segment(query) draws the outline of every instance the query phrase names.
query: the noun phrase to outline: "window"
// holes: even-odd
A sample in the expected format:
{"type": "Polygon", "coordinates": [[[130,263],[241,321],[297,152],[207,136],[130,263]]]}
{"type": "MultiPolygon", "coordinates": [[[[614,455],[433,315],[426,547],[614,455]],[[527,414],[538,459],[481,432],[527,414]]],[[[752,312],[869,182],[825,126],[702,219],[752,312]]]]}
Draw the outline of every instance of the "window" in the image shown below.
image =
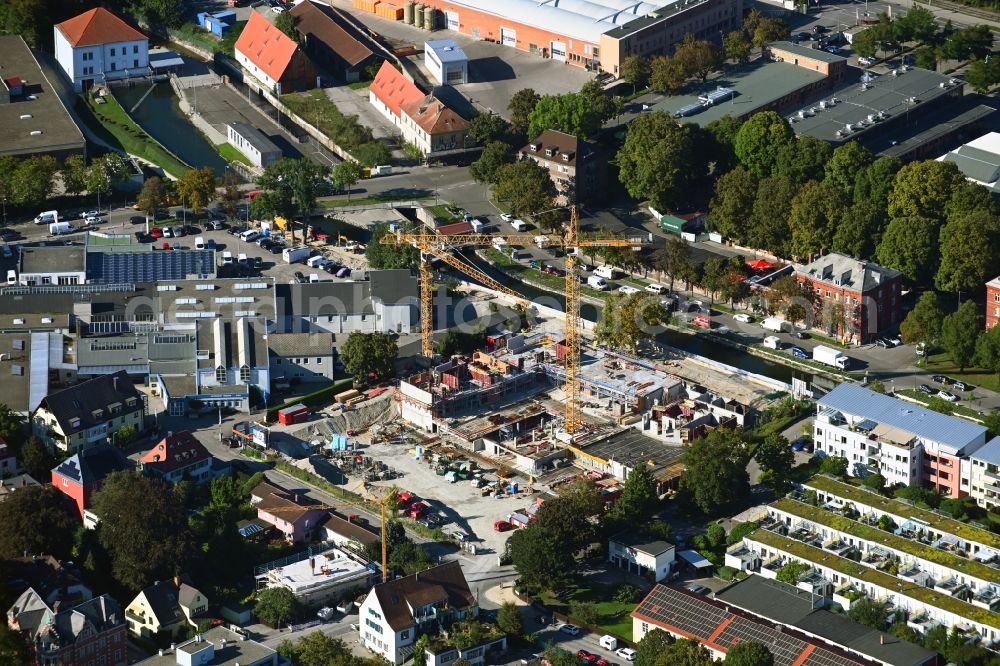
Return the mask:
{"type": "Polygon", "coordinates": [[[111,71],[116,71],[116,63],[112,62],[110,66],[111,71]]]}
{"type": "Polygon", "coordinates": [[[134,68],[138,68],[139,66],[139,61],[140,60],[136,59],[132,62],[134,63],[133,66],[134,68]]]}
{"type": "Polygon", "coordinates": [[[382,629],[381,625],[369,618],[366,618],[366,623],[369,627],[375,631],[380,634],[382,633],[382,629]]]}
{"type": "Polygon", "coordinates": [[[116,54],[116,50],[113,46],[110,50],[110,54],[113,58],[116,54]]]}
{"type": "Polygon", "coordinates": [[[137,54],[139,53],[139,49],[138,45],[133,45],[133,54],[137,54]]]}

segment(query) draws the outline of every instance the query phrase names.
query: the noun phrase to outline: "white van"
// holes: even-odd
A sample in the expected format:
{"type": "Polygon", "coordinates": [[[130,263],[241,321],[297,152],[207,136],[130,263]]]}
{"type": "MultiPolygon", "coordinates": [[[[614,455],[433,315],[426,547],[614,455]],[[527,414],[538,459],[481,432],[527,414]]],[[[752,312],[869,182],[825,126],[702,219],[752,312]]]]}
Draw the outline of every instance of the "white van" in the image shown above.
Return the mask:
{"type": "Polygon", "coordinates": [[[34,220],[34,224],[50,224],[58,222],[58,211],[54,210],[41,212],[34,220]]]}
{"type": "Polygon", "coordinates": [[[71,233],[75,230],[73,225],[68,222],[54,222],[49,225],[49,233],[52,235],[57,235],[71,233]]]}
{"type": "Polygon", "coordinates": [[[511,225],[515,231],[519,232],[523,232],[527,230],[527,225],[524,221],[519,219],[516,219],[511,222],[511,225]]]}
{"type": "Polygon", "coordinates": [[[195,249],[201,250],[205,248],[205,241],[203,237],[199,236],[195,238],[195,249]]]}
{"type": "Polygon", "coordinates": [[[608,265],[604,265],[599,267],[593,271],[595,274],[608,280],[613,279],[622,274],[622,272],[608,265]]]}
{"type": "Polygon", "coordinates": [[[320,281],[320,278],[318,274],[314,273],[313,273],[309,275],[309,283],[316,283],[320,281]]]}
{"type": "Polygon", "coordinates": [[[781,350],[781,339],[777,336],[768,336],[764,338],[763,343],[764,347],[777,350],[781,350]]]}
{"type": "Polygon", "coordinates": [[[601,277],[596,275],[592,275],[587,278],[587,286],[599,290],[603,291],[609,289],[607,282],[601,277]]]}
{"type": "Polygon", "coordinates": [[[224,266],[231,265],[235,262],[232,253],[229,251],[224,251],[222,257],[222,263],[224,266]]]}
{"type": "Polygon", "coordinates": [[[326,259],[322,255],[318,255],[309,258],[306,262],[306,265],[311,268],[317,268],[322,266],[326,263],[326,259]]]}
{"type": "Polygon", "coordinates": [[[655,284],[650,284],[645,287],[645,291],[655,294],[660,295],[664,295],[670,292],[668,289],[662,285],[653,283],[655,284]]]}
{"type": "Polygon", "coordinates": [[[246,254],[241,252],[238,256],[237,262],[244,265],[248,263],[248,258],[246,254]]]}
{"type": "Polygon", "coordinates": [[[17,280],[16,271],[12,269],[7,271],[7,285],[13,285],[17,284],[17,280]]]}
{"type": "Polygon", "coordinates": [[[605,635],[600,638],[599,642],[601,647],[609,651],[614,651],[617,647],[617,639],[613,636],[609,635],[605,635]]]}

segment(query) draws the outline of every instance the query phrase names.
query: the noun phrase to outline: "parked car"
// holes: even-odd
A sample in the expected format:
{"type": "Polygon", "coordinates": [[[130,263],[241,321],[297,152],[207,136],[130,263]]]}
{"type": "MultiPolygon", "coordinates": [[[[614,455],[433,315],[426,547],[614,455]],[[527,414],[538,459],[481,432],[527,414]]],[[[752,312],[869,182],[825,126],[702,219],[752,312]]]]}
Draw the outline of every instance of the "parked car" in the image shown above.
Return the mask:
{"type": "Polygon", "coordinates": [[[882,338],[878,338],[875,342],[875,345],[881,348],[887,348],[891,347],[891,346],[886,339],[882,338]]]}
{"type": "Polygon", "coordinates": [[[947,391],[942,390],[938,392],[936,396],[950,402],[959,402],[959,397],[947,391]]]}
{"type": "Polygon", "coordinates": [[[564,624],[559,627],[559,631],[568,635],[575,636],[579,634],[581,630],[578,626],[571,624],[564,624]]]}
{"type": "Polygon", "coordinates": [[[697,594],[707,594],[710,590],[706,587],[702,585],[695,583],[689,583],[684,586],[689,590],[697,594]]]}
{"type": "Polygon", "coordinates": [[[503,520],[497,520],[494,524],[494,530],[497,532],[505,532],[513,529],[513,525],[509,521],[503,520]]]}
{"type": "Polygon", "coordinates": [[[158,239],[163,237],[163,231],[158,227],[153,227],[150,231],[149,236],[154,239],[158,239]]]}
{"type": "Polygon", "coordinates": [[[542,270],[547,274],[555,276],[560,277],[564,274],[562,270],[554,266],[546,264],[542,270]]]}
{"type": "Polygon", "coordinates": [[[202,232],[201,228],[197,227],[198,226],[188,224],[181,227],[182,235],[196,235],[202,232]]]}
{"type": "Polygon", "coordinates": [[[887,336],[886,338],[887,342],[891,344],[894,347],[902,345],[902,339],[898,336],[887,336]]]}
{"type": "Polygon", "coordinates": [[[938,375],[933,375],[932,378],[933,381],[947,386],[952,382],[946,376],[938,375]]]}
{"type": "Polygon", "coordinates": [[[171,227],[162,227],[162,238],[174,238],[174,229],[171,227]]]}
{"type": "Polygon", "coordinates": [[[103,222],[102,218],[95,216],[89,216],[89,215],[84,218],[84,225],[97,225],[103,222]]]}
{"type": "Polygon", "coordinates": [[[626,647],[616,649],[615,654],[627,662],[631,662],[635,660],[636,652],[634,649],[626,647]]]}
{"type": "Polygon", "coordinates": [[[224,220],[217,219],[213,219],[206,224],[207,228],[211,230],[221,230],[225,228],[226,224],[224,220]]]}
{"type": "Polygon", "coordinates": [[[592,664],[596,662],[598,658],[598,656],[586,650],[581,649],[577,651],[577,656],[583,663],[592,664]]]}
{"type": "Polygon", "coordinates": [[[268,249],[269,252],[273,254],[281,254],[284,248],[283,244],[279,243],[273,243],[268,249]]]}
{"type": "Polygon", "coordinates": [[[812,40],[812,35],[807,32],[800,32],[795,35],[795,37],[802,41],[812,40]]]}
{"type": "Polygon", "coordinates": [[[793,451],[808,451],[811,447],[811,445],[808,437],[802,436],[795,440],[791,443],[791,447],[793,451]]]}
{"type": "Polygon", "coordinates": [[[734,315],[733,319],[738,322],[745,323],[752,323],[753,319],[750,315],[741,313],[734,315]]]}
{"type": "Polygon", "coordinates": [[[971,391],[974,387],[961,381],[957,381],[952,382],[952,386],[956,391],[963,392],[971,391]]]}
{"type": "Polygon", "coordinates": [[[95,209],[84,212],[81,216],[84,218],[93,217],[101,217],[103,213],[99,210],[95,209]]]}
{"type": "Polygon", "coordinates": [[[144,224],[146,220],[144,216],[130,216],[129,221],[132,225],[144,224]]]}
{"type": "Polygon", "coordinates": [[[918,388],[919,391],[925,394],[930,395],[934,395],[936,392],[936,390],[926,384],[921,384],[918,388]]]}
{"type": "Polygon", "coordinates": [[[317,617],[324,622],[332,620],[334,616],[334,609],[327,607],[321,607],[317,613],[317,617]]]}
{"type": "Polygon", "coordinates": [[[857,59],[860,66],[870,66],[875,64],[875,59],[871,57],[862,56],[857,59]]]}
{"type": "Polygon", "coordinates": [[[789,350],[792,356],[796,358],[803,359],[807,359],[811,356],[803,349],[796,346],[792,346],[789,350]]]}
{"type": "Polygon", "coordinates": [[[300,271],[296,271],[294,274],[294,279],[300,283],[305,283],[308,281],[307,280],[304,274],[300,271]]]}
{"type": "Polygon", "coordinates": [[[619,293],[630,294],[636,294],[642,291],[638,288],[633,286],[627,285],[623,285],[618,288],[619,293]]]}
{"type": "Polygon", "coordinates": [[[826,46],[824,50],[832,54],[837,54],[841,50],[840,47],[834,44],[833,44],[826,46]]]}
{"type": "Polygon", "coordinates": [[[513,215],[512,215],[508,213],[502,213],[500,216],[502,220],[506,222],[510,222],[514,219],[513,215]]]}

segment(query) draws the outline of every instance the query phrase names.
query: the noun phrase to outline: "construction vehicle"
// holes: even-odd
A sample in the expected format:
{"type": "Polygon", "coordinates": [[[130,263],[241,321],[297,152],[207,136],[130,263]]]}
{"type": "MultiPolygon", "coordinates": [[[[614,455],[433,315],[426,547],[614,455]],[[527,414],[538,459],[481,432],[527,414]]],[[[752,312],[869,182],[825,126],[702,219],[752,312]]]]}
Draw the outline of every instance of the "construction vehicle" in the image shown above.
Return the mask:
{"type": "MultiPolygon", "coordinates": [[[[537,244],[536,234],[497,235],[493,234],[460,234],[444,236],[433,233],[405,233],[400,230],[383,236],[380,243],[390,245],[410,244],[421,251],[420,269],[421,333],[422,354],[430,360],[434,356],[432,344],[433,322],[433,275],[430,262],[435,258],[478,281],[486,287],[507,295],[517,303],[526,306],[530,301],[453,253],[452,248],[464,246],[508,245],[527,247],[537,244]]],[[[580,247],[635,247],[651,241],[651,234],[648,240],[640,240],[611,237],[580,237],[577,207],[570,206],[570,221],[562,236],[548,236],[551,243],[565,248],[565,376],[565,431],[572,436],[581,426],[578,401],[579,384],[577,376],[579,368],[579,313],[580,287],[575,269],[580,247]]]]}

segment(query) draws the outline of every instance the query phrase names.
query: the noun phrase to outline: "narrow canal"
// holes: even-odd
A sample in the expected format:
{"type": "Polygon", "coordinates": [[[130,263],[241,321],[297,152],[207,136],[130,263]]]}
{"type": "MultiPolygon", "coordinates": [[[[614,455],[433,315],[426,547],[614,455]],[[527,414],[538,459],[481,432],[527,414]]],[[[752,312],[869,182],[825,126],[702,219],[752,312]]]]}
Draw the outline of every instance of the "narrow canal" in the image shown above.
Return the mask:
{"type": "Polygon", "coordinates": [[[168,82],[159,82],[149,94],[133,112],[132,109],[149,89],[146,85],[115,89],[115,96],[136,122],[149,134],[186,163],[190,165],[212,167],[219,176],[223,175],[227,163],[219,154],[211,143],[197,130],[180,109],[177,97],[168,82]]]}

